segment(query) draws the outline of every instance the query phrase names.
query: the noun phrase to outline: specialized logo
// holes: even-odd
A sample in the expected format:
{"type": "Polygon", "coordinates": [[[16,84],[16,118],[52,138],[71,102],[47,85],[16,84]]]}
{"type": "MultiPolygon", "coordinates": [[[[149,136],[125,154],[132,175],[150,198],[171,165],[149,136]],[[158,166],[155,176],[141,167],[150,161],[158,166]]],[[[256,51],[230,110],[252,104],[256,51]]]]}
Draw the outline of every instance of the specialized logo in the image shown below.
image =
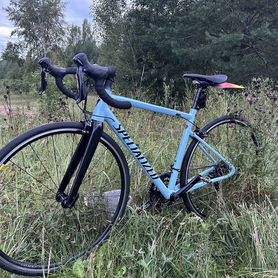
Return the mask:
{"type": "Polygon", "coordinates": [[[155,179],[159,178],[157,174],[139,149],[137,145],[132,141],[129,135],[123,127],[122,127],[120,123],[118,127],[114,127],[117,132],[122,140],[125,142],[129,150],[133,153],[135,157],[140,163],[144,168],[149,176],[153,179],[155,179]]]}

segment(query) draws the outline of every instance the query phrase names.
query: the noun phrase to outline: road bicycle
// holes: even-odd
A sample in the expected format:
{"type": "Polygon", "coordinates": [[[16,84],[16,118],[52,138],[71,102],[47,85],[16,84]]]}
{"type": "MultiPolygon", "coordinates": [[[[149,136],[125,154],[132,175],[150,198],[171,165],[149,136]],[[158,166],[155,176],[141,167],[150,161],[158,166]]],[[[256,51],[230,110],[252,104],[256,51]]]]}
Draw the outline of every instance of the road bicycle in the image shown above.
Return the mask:
{"type": "Polygon", "coordinates": [[[227,115],[210,122],[203,128],[197,128],[196,121],[198,111],[206,107],[207,88],[211,87],[225,89],[243,87],[227,82],[227,75],[216,75],[184,74],[183,77],[192,79],[197,88],[192,107],[189,113],[159,106],[112,94],[112,86],[115,75],[115,67],[103,67],[89,62],[85,54],[81,53],[72,58],[78,67],[60,68],[53,66],[48,58],[40,59],[41,73],[41,93],[47,88],[46,74],[53,76],[60,91],[78,103],[84,103],[84,120],[80,122],[55,122],[35,128],[21,135],[2,148],[0,152],[0,267],[14,273],[32,276],[42,275],[55,272],[60,267],[90,253],[109,237],[112,226],[123,216],[129,199],[130,187],[130,177],[128,164],[122,150],[112,137],[103,131],[104,123],[111,129],[150,179],[152,184],[152,194],[170,204],[182,199],[185,207],[202,219],[211,209],[215,210],[218,205],[226,205],[224,197],[227,192],[236,200],[238,188],[233,183],[242,176],[244,167],[249,164],[248,154],[256,143],[255,136],[248,122],[236,115],[227,115]],[[139,148],[109,106],[120,109],[137,108],[162,114],[184,120],[184,130],[174,162],[167,173],[159,174],[150,163],[143,152],[139,148]],[[93,80],[99,99],[89,119],[86,112],[88,89],[83,80],[86,76],[93,80]],[[76,74],[78,87],[76,92],[69,90],[64,83],[64,76],[76,74]],[[236,143],[236,149],[231,148],[232,143],[236,143]]]}

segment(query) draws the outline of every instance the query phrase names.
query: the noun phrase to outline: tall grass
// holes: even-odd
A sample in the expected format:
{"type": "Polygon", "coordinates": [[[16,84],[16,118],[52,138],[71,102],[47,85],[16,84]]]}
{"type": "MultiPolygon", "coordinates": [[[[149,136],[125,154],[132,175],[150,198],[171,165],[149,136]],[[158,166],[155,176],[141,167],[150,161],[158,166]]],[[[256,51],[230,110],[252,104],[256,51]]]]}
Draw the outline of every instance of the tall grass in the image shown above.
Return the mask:
{"type": "MultiPolygon", "coordinates": [[[[246,182],[252,183],[252,188],[256,189],[249,199],[236,204],[238,210],[212,214],[206,221],[201,221],[192,215],[187,214],[183,206],[171,207],[165,207],[160,212],[143,210],[139,213],[137,208],[141,206],[146,199],[150,183],[148,179],[126,151],[127,157],[131,173],[132,189],[131,194],[132,198],[126,216],[114,229],[109,241],[83,261],[79,260],[74,264],[66,267],[54,277],[243,277],[278,277],[278,214],[277,166],[278,158],[277,142],[278,136],[278,113],[277,109],[278,95],[277,86],[272,81],[256,79],[242,92],[221,92],[214,90],[208,93],[207,109],[201,110],[198,117],[197,125],[202,126],[211,120],[226,114],[236,114],[247,118],[253,126],[260,141],[259,157],[255,155],[249,159],[257,159],[259,167],[251,167],[246,179],[239,180],[238,185],[245,189],[246,182]]],[[[131,112],[115,111],[125,128],[159,173],[168,172],[173,162],[185,124],[184,120],[176,119],[147,112],[135,110],[131,112]]],[[[52,120],[56,117],[42,116],[26,120],[23,112],[16,117],[1,119],[1,147],[17,134],[41,123],[52,120]]],[[[188,96],[186,102],[176,102],[172,105],[183,111],[188,111],[192,101],[188,96]]],[[[71,119],[80,119],[82,115],[72,108],[72,103],[68,102],[69,107],[66,118],[71,119]]],[[[0,271],[0,277],[15,277],[5,272],[0,271]]],[[[168,94],[166,99],[160,100],[170,105],[168,94]]]]}

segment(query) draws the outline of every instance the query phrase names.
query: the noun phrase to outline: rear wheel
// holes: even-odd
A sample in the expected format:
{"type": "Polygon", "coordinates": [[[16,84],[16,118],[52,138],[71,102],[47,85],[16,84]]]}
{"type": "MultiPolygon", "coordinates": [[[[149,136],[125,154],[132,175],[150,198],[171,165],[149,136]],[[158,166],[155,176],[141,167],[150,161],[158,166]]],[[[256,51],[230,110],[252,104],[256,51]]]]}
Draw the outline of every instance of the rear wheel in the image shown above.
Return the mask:
{"type": "MultiPolygon", "coordinates": [[[[54,272],[61,266],[89,253],[108,238],[112,226],[123,214],[128,200],[130,180],[127,163],[123,154],[118,145],[107,135],[103,134],[79,190],[79,197],[72,209],[62,207],[60,203],[55,200],[57,190],[77,145],[84,133],[84,124],[71,122],[55,123],[36,128],[18,137],[1,150],[0,157],[0,267],[18,274],[34,276],[54,272]]],[[[69,192],[75,173],[70,181],[65,193],[69,192]]]]}
{"type": "MultiPolygon", "coordinates": [[[[217,211],[221,213],[225,210],[235,209],[238,202],[248,199],[252,193],[252,181],[249,174],[256,165],[256,155],[258,148],[258,144],[253,131],[248,122],[241,118],[234,116],[225,116],[211,122],[201,130],[205,136],[204,140],[212,147],[216,150],[226,159],[235,166],[237,170],[237,174],[233,177],[219,183],[208,184],[200,188],[184,194],[183,199],[188,210],[195,213],[199,217],[203,218],[207,216],[212,212],[216,213],[217,211]]],[[[228,174],[229,169],[224,162],[214,156],[215,162],[209,159],[202,150],[199,142],[194,138],[189,146],[183,162],[181,174],[181,186],[186,186],[188,181],[204,171],[214,168],[214,170],[204,176],[207,180],[228,174]]]]}

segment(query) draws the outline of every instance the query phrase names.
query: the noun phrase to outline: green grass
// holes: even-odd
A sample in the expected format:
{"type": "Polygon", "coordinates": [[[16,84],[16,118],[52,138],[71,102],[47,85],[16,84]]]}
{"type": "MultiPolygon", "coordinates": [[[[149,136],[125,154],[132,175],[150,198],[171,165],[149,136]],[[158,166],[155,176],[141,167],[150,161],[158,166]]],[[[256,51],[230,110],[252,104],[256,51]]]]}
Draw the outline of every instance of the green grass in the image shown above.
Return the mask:
{"type": "MultiPolygon", "coordinates": [[[[114,228],[111,239],[88,258],[77,262],[64,268],[53,277],[190,277],[278,277],[278,219],[277,210],[278,206],[277,173],[278,152],[277,147],[278,126],[277,87],[268,80],[255,80],[244,92],[226,93],[210,92],[206,109],[200,111],[197,124],[201,126],[213,119],[229,113],[238,114],[248,119],[253,126],[260,141],[259,154],[248,158],[257,167],[250,167],[247,174],[234,183],[239,188],[238,195],[250,193],[248,198],[238,198],[240,202],[234,204],[234,210],[216,211],[205,221],[201,221],[192,215],[187,214],[183,206],[164,208],[159,212],[155,210],[138,212],[137,208],[143,204],[149,188],[149,180],[138,167],[129,154],[125,151],[131,172],[131,201],[124,219],[114,228]]],[[[168,172],[175,156],[184,126],[184,121],[143,111],[116,111],[125,128],[159,173],[168,172]]],[[[1,146],[5,145],[12,137],[40,124],[59,117],[59,113],[55,117],[39,113],[39,105],[34,104],[38,109],[38,117],[31,119],[21,114],[1,121],[1,146]]],[[[68,101],[66,119],[81,119],[82,115],[73,106],[72,101],[68,101]]],[[[177,108],[187,112],[193,100],[189,97],[185,103],[176,103],[177,108]]],[[[0,271],[0,277],[17,277],[6,272],[0,271]]]]}
{"type": "Polygon", "coordinates": [[[87,273],[87,277],[185,277],[275,277],[277,273],[277,227],[277,212],[266,203],[259,206],[261,208],[240,206],[240,216],[232,213],[224,214],[220,217],[212,217],[208,220],[203,222],[189,215],[185,215],[183,211],[177,211],[173,216],[170,212],[160,215],[152,215],[148,213],[139,214],[130,209],[124,222],[114,231],[113,235],[107,244],[103,246],[89,262],[90,268],[87,273]]]}

